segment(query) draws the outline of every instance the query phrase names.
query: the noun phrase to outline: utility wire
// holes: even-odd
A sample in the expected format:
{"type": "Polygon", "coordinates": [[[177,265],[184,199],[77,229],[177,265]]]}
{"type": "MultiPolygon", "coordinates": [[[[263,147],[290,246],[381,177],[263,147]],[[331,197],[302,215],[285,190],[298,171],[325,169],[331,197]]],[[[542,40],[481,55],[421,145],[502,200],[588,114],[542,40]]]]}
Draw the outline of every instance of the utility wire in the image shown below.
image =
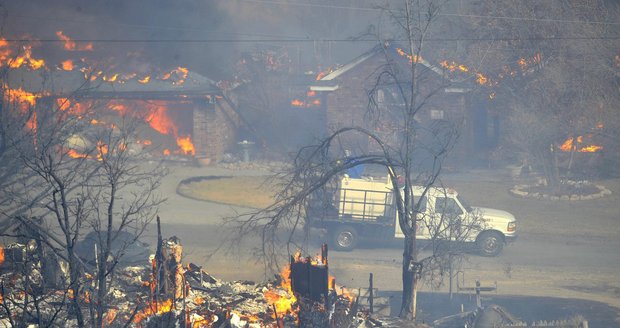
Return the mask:
{"type": "MultiPolygon", "coordinates": [[[[295,39],[72,39],[71,42],[88,43],[268,43],[273,42],[292,43],[329,42],[356,43],[375,43],[380,42],[376,39],[327,39],[305,38],[299,38],[295,39]]],[[[427,38],[424,42],[442,42],[465,41],[535,41],[558,40],[619,40],[620,36],[605,36],[597,37],[585,36],[583,37],[575,36],[573,37],[533,37],[521,38],[511,37],[479,38],[427,38]]],[[[54,39],[5,39],[6,42],[31,42],[54,43],[64,43],[68,41],[54,39]]],[[[405,39],[394,39],[389,41],[405,42],[405,39]]]]}
{"type": "MultiPolygon", "coordinates": [[[[521,17],[505,16],[482,15],[464,14],[460,14],[438,13],[437,16],[459,17],[472,18],[498,19],[507,20],[515,20],[528,21],[545,22],[568,23],[598,24],[605,25],[620,25],[620,22],[591,21],[575,20],[554,19],[521,17]]],[[[288,6],[311,7],[334,9],[358,10],[365,11],[381,11],[385,8],[375,7],[341,6],[334,5],[293,2],[284,2],[269,0],[238,0],[242,2],[258,3],[288,6]]]]}
{"type": "MultiPolygon", "coordinates": [[[[484,15],[445,13],[438,13],[437,16],[456,17],[486,19],[492,19],[535,22],[556,23],[585,24],[620,26],[620,22],[591,21],[558,19],[505,16],[484,15]]],[[[113,22],[97,22],[69,19],[51,19],[47,17],[35,17],[16,14],[18,15],[10,15],[14,17],[33,19],[40,21],[51,21],[81,23],[92,25],[95,24],[104,24],[135,27],[149,29],[157,29],[187,31],[204,31],[204,29],[196,28],[189,28],[169,26],[158,26],[142,24],[113,22]]],[[[238,0],[244,2],[266,4],[305,7],[313,7],[331,9],[355,10],[370,11],[380,11],[384,10],[383,8],[371,7],[343,6],[295,2],[283,2],[268,0],[238,0]]]]}

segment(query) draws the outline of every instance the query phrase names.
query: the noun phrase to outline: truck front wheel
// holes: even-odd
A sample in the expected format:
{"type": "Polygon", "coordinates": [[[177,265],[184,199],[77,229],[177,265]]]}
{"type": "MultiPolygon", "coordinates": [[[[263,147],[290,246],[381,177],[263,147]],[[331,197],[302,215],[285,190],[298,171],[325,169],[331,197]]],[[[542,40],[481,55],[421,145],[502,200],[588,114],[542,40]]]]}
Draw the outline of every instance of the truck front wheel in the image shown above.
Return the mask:
{"type": "Polygon", "coordinates": [[[485,231],[479,235],[476,242],[480,255],[488,257],[493,257],[499,255],[503,249],[504,244],[504,240],[502,236],[498,232],[490,231],[485,231]]]}
{"type": "Polygon", "coordinates": [[[334,230],[332,237],[333,244],[336,250],[346,251],[350,251],[354,249],[358,241],[358,236],[357,232],[354,227],[348,226],[342,226],[344,227],[339,227],[334,230]]]}

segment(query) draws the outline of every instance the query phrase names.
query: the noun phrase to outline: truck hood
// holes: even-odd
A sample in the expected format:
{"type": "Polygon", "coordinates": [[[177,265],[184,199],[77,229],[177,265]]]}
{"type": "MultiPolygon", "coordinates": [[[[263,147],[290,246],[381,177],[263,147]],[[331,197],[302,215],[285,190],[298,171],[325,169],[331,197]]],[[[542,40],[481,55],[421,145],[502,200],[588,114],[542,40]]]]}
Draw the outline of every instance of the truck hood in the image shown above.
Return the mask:
{"type": "Polygon", "coordinates": [[[479,213],[484,220],[491,220],[497,223],[506,223],[511,222],[516,220],[514,215],[506,211],[491,208],[479,207],[473,207],[473,213],[479,213]]]}

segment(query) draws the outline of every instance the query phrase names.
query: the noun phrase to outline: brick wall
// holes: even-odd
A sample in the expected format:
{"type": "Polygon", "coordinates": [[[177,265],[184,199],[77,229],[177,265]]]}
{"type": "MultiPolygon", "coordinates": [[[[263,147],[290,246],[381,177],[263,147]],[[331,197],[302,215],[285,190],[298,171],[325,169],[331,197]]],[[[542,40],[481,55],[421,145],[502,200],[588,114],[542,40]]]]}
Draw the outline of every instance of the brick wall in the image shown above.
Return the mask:
{"type": "MultiPolygon", "coordinates": [[[[327,99],[327,119],[328,131],[332,132],[339,128],[350,126],[360,126],[372,130],[385,141],[395,146],[399,141],[397,137],[396,126],[400,122],[390,122],[389,115],[381,113],[378,121],[372,122],[369,116],[369,93],[375,85],[380,66],[386,64],[382,54],[378,54],[338,77],[338,89],[328,94],[327,99]]],[[[466,93],[450,93],[440,92],[432,97],[430,101],[416,114],[416,118],[423,124],[428,124],[432,123],[431,110],[441,111],[444,119],[458,125],[460,132],[458,147],[454,153],[461,155],[466,153],[471,142],[471,133],[470,118],[467,109],[466,93]]],[[[420,87],[421,95],[436,90],[441,87],[442,79],[433,72],[424,71],[420,87]]],[[[346,148],[353,150],[357,147],[364,151],[379,151],[378,147],[369,142],[369,138],[351,137],[342,140],[346,148]]],[[[401,118],[400,113],[392,116],[392,120],[401,118]]]]}
{"type": "Polygon", "coordinates": [[[221,160],[224,154],[232,149],[236,143],[236,128],[238,125],[238,116],[226,102],[220,99],[213,103],[196,103],[193,112],[194,119],[193,132],[194,142],[196,149],[196,157],[210,159],[211,163],[215,163],[221,160]]]}

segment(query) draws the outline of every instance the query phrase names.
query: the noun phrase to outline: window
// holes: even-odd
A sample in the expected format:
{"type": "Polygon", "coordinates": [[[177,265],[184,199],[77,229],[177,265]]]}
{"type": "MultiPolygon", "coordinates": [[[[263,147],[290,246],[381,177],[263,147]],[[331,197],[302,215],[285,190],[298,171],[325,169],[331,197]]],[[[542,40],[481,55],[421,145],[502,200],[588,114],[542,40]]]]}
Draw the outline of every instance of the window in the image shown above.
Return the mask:
{"type": "Polygon", "coordinates": [[[459,215],[464,214],[462,210],[454,199],[450,198],[442,197],[436,197],[435,210],[437,214],[455,215],[459,215]]]}
{"type": "Polygon", "coordinates": [[[432,120],[443,120],[444,118],[444,110],[432,109],[430,111],[430,116],[432,120]]]}

